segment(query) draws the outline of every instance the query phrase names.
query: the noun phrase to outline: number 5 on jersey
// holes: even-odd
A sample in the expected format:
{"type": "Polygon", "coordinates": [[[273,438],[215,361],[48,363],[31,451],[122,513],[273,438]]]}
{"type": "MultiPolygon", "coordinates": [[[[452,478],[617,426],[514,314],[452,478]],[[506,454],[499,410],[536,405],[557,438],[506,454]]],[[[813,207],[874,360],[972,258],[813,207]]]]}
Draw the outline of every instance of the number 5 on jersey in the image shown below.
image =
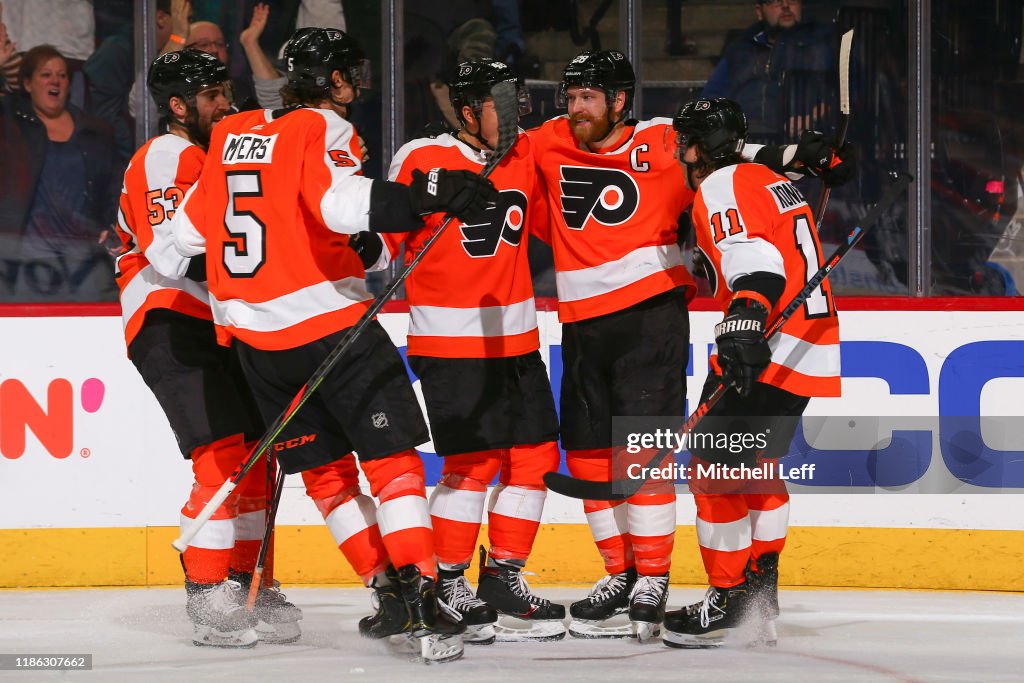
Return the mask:
{"type": "Polygon", "coordinates": [[[226,271],[233,277],[253,277],[265,261],[265,251],[266,229],[265,224],[251,211],[243,208],[246,199],[263,197],[260,171],[229,171],[225,173],[227,183],[228,201],[224,219],[225,228],[234,241],[225,241],[223,248],[223,261],[226,271]]]}

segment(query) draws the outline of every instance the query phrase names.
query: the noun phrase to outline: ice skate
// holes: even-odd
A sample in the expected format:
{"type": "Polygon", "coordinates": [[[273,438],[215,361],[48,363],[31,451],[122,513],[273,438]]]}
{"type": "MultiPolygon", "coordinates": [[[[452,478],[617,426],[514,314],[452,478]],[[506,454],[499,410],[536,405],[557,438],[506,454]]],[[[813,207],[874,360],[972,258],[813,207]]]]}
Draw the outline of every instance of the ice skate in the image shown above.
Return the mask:
{"type": "Polygon", "coordinates": [[[638,576],[632,590],[629,595],[629,607],[628,612],[634,636],[641,642],[645,642],[659,635],[661,631],[661,625],[664,618],[668,595],[669,576],[667,572],[664,576],[638,576]]]}
{"type": "Polygon", "coordinates": [[[485,549],[480,547],[480,574],[477,596],[497,611],[502,617],[495,626],[498,642],[540,641],[558,640],[564,638],[566,630],[562,621],[566,615],[564,606],[533,594],[522,574],[522,567],[512,563],[488,558],[485,549]]]}
{"type": "Polygon", "coordinates": [[[411,624],[408,609],[402,596],[398,584],[398,576],[396,570],[389,566],[386,571],[387,583],[382,585],[381,581],[377,579],[370,583],[374,591],[371,600],[377,613],[370,616],[364,617],[359,621],[358,627],[360,634],[364,637],[372,639],[381,639],[408,632],[411,624]]]}
{"type": "Polygon", "coordinates": [[[200,584],[186,581],[187,604],[186,609],[193,626],[193,643],[198,646],[210,646],[226,648],[251,648],[257,644],[258,638],[255,628],[256,618],[245,611],[244,604],[245,597],[242,593],[240,584],[236,581],[226,580],[216,584],[200,584]]]}
{"type": "Polygon", "coordinates": [[[399,585],[401,595],[407,606],[410,619],[409,636],[418,642],[420,657],[428,664],[452,661],[463,657],[463,635],[465,626],[452,620],[439,608],[436,591],[436,582],[431,578],[422,576],[419,568],[414,565],[407,565],[398,569],[399,585]]]}
{"type": "Polygon", "coordinates": [[[730,588],[709,587],[702,601],[678,610],[665,612],[663,642],[670,647],[685,648],[698,648],[719,647],[729,633],[745,625],[744,623],[753,606],[748,584],[746,582],[730,588]]]}
{"type": "MultiPolygon", "coordinates": [[[[302,611],[286,599],[285,595],[279,590],[280,582],[274,581],[274,586],[261,586],[257,594],[253,612],[257,620],[256,631],[260,641],[269,644],[285,644],[297,641],[302,634],[298,623],[303,617],[302,611]]],[[[229,577],[241,585],[241,595],[244,606],[247,600],[253,575],[245,572],[232,572],[229,577]]]]}
{"type": "Polygon", "coordinates": [[[580,638],[628,638],[634,635],[631,623],[614,623],[613,618],[628,612],[630,602],[629,597],[637,580],[636,568],[630,568],[624,572],[605,576],[594,585],[587,597],[573,603],[570,607],[571,622],[569,628],[569,635],[580,638]]]}
{"type": "Polygon", "coordinates": [[[495,627],[498,617],[496,610],[474,594],[462,570],[439,570],[438,593],[439,606],[451,617],[465,625],[466,631],[462,640],[468,644],[491,645],[495,640],[495,627]]]}
{"type": "Polygon", "coordinates": [[[779,553],[767,553],[757,558],[757,571],[747,570],[747,578],[750,589],[752,602],[760,614],[759,635],[758,639],[761,644],[773,647],[777,645],[777,637],[776,620],[779,615],[778,592],[778,571],[779,553]]]}

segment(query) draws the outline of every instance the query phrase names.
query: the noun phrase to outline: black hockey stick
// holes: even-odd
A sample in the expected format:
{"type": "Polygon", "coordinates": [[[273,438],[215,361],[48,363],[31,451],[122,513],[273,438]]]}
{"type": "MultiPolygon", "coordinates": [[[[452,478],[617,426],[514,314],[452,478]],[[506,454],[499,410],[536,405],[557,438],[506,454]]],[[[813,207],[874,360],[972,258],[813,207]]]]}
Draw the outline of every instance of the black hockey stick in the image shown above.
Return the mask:
{"type": "MultiPolygon", "coordinates": [[[[849,233],[844,244],[840,245],[828,260],[786,306],[767,328],[764,338],[771,339],[816,290],[844,256],[859,242],[866,230],[870,229],[889,208],[902,197],[913,178],[905,173],[899,175],[880,200],[849,233]]],[[[650,475],[674,449],[664,447],[641,470],[641,477],[605,482],[579,479],[556,472],[545,474],[544,480],[549,489],[569,497],[591,500],[624,500],[636,494],[645,483],[650,475]]],[[[690,432],[727,391],[726,385],[720,383],[708,398],[699,404],[692,414],[676,432],[677,440],[673,443],[682,443],[678,439],[690,432]]]]}
{"type": "MultiPolygon", "coordinates": [[[[315,371],[290,404],[276,419],[268,429],[247,459],[241,463],[195,519],[171,545],[183,553],[189,542],[223,502],[263,454],[278,437],[297,412],[316,390],[338,361],[367,327],[385,304],[395,293],[455,217],[449,216],[425,242],[419,252],[404,270],[393,279],[315,371]]],[[[495,169],[515,143],[518,136],[518,106],[515,82],[505,81],[492,85],[491,92],[498,117],[498,141],[496,149],[481,172],[481,177],[488,177],[495,169]]]]}
{"type": "MultiPolygon", "coordinates": [[[[837,149],[841,149],[845,143],[848,131],[851,110],[850,103],[850,59],[854,29],[849,29],[841,38],[839,57],[839,95],[840,117],[837,133],[837,149]]],[[[815,216],[816,226],[820,229],[830,194],[830,188],[826,185],[823,189],[815,216]]]]}
{"type": "MultiPolygon", "coordinates": [[[[282,469],[278,468],[276,483],[274,487],[271,501],[265,516],[265,531],[262,539],[252,577],[246,607],[247,611],[252,612],[255,607],[255,603],[262,580],[267,555],[271,544],[277,512],[279,507],[286,475],[282,469]]],[[[268,461],[268,479],[270,471],[270,466],[268,461]]]]}

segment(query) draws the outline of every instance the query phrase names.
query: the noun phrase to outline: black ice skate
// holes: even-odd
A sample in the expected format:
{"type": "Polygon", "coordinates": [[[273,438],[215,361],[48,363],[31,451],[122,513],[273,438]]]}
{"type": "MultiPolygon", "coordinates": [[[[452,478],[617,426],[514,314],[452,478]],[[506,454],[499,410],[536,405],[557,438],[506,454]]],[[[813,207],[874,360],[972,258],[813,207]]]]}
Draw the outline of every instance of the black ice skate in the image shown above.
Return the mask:
{"type": "Polygon", "coordinates": [[[633,588],[629,595],[629,606],[628,613],[635,637],[641,642],[645,642],[660,634],[662,622],[664,618],[668,594],[669,575],[667,573],[661,576],[638,576],[633,588]]]}
{"type": "Polygon", "coordinates": [[[779,553],[767,553],[757,558],[757,571],[747,570],[747,578],[751,594],[752,603],[759,611],[761,619],[759,641],[769,646],[777,646],[777,639],[776,620],[779,615],[778,592],[778,571],[779,553]]]}
{"type": "Polygon", "coordinates": [[[629,597],[637,580],[636,568],[630,568],[624,572],[605,576],[594,585],[587,597],[573,603],[570,607],[571,622],[569,628],[570,635],[580,638],[628,638],[634,635],[631,624],[611,624],[607,622],[616,616],[628,612],[630,603],[629,597]]]}
{"type": "Polygon", "coordinates": [[[250,648],[257,645],[256,618],[245,610],[244,603],[245,597],[238,582],[226,580],[216,584],[199,584],[186,580],[187,603],[186,607],[187,613],[193,625],[193,643],[198,646],[210,646],[228,648],[250,648]]]}
{"type": "Polygon", "coordinates": [[[374,615],[363,617],[359,622],[358,626],[360,634],[364,637],[372,639],[381,639],[408,632],[411,626],[411,622],[408,609],[399,589],[397,572],[393,567],[387,566],[386,575],[390,583],[382,586],[376,579],[371,583],[374,593],[371,599],[376,610],[374,615]]]}
{"type": "Polygon", "coordinates": [[[438,663],[451,661],[462,657],[464,625],[451,620],[438,606],[435,580],[422,575],[420,569],[414,565],[406,565],[398,569],[399,587],[402,597],[406,604],[411,621],[409,632],[411,637],[417,639],[420,647],[420,655],[426,663],[438,663]]]}
{"type": "MultiPolygon", "coordinates": [[[[279,590],[279,582],[275,581],[273,586],[261,586],[257,594],[253,612],[257,620],[256,631],[260,642],[272,644],[283,644],[297,641],[302,634],[298,623],[303,617],[302,611],[286,599],[285,595],[279,590]]],[[[245,572],[231,572],[229,578],[241,584],[241,595],[244,605],[247,601],[253,575],[245,572]]]]}
{"type": "MultiPolygon", "coordinates": [[[[687,648],[703,648],[720,646],[726,635],[742,626],[751,612],[752,600],[748,584],[746,582],[730,588],[709,587],[703,601],[678,610],[666,612],[664,620],[663,642],[670,647],[687,648]]],[[[755,640],[756,634],[751,640],[755,640]]]]}
{"type": "Polygon", "coordinates": [[[454,619],[464,624],[466,629],[463,639],[465,643],[485,645],[495,642],[495,627],[498,617],[496,610],[474,594],[462,570],[448,570],[439,569],[438,594],[439,607],[454,619]]]}
{"type": "Polygon", "coordinates": [[[533,594],[522,573],[522,567],[516,563],[488,558],[485,548],[480,547],[480,570],[477,597],[483,600],[505,618],[495,625],[497,640],[501,642],[538,641],[558,640],[564,638],[566,630],[562,621],[566,615],[564,606],[533,594]]]}

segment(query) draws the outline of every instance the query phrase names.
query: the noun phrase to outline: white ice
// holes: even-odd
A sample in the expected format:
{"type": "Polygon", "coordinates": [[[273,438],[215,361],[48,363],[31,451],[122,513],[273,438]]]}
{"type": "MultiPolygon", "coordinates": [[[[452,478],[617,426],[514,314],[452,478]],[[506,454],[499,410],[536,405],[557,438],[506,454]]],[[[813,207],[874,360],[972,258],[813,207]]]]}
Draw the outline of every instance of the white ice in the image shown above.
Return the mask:
{"type": "MultiPolygon", "coordinates": [[[[283,646],[259,645],[254,650],[234,651],[192,646],[182,589],[145,589],[47,590],[0,590],[0,653],[45,654],[93,654],[92,672],[0,672],[0,680],[35,681],[233,681],[398,683],[402,681],[534,682],[539,681],[730,681],[1024,681],[1024,595],[995,593],[825,590],[782,590],[778,648],[768,649],[673,650],[657,642],[567,640],[549,643],[501,643],[489,646],[468,646],[462,661],[428,667],[357,636],[356,621],[370,611],[368,591],[352,588],[288,588],[288,597],[305,611],[300,642],[283,646]]],[[[536,591],[566,604],[586,593],[584,588],[535,587],[536,591]]],[[[696,587],[672,587],[670,608],[698,600],[704,592],[696,587]]]]}

